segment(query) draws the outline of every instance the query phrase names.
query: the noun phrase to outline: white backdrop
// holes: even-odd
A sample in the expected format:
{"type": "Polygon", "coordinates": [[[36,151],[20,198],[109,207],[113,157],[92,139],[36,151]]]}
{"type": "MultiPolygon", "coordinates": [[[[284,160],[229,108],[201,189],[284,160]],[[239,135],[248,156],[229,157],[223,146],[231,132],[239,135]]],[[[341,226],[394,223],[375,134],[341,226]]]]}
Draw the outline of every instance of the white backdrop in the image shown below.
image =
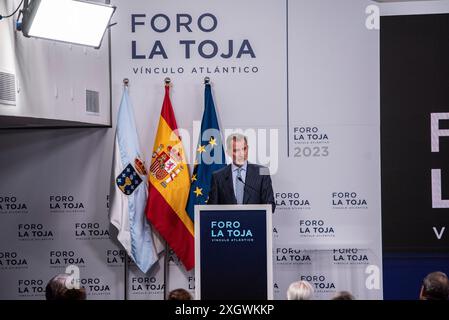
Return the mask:
{"type": "MultiPolygon", "coordinates": [[[[112,89],[113,123],[122,92],[122,78],[130,78],[130,93],[142,146],[148,163],[163,99],[163,78],[172,78],[171,98],[179,127],[188,130],[183,136],[184,147],[192,153],[197,140],[194,122],[201,120],[204,96],[203,77],[210,76],[213,94],[223,132],[238,129],[250,130],[250,161],[270,166],[277,205],[273,218],[275,299],[284,299],[289,282],[301,279],[309,280],[315,286],[317,299],[327,299],[340,290],[350,290],[359,299],[382,299],[381,260],[379,117],[379,31],[367,29],[365,8],[372,2],[359,0],[245,1],[130,1],[118,0],[111,3],[118,7],[112,22],[118,22],[112,29],[112,89]],[[369,270],[379,270],[377,281],[381,286],[366,286],[369,270]],[[177,33],[177,14],[182,22],[191,17],[190,32],[183,26],[177,33]],[[148,58],[157,40],[163,48],[167,58],[160,53],[148,58]],[[162,14],[169,18],[170,26],[166,32],[156,32],[150,24],[154,16],[154,29],[162,30],[167,22],[162,14]],[[233,41],[234,51],[230,58],[220,57],[228,52],[229,39],[233,41]],[[180,41],[193,41],[189,57],[180,41]],[[217,44],[218,55],[206,59],[213,49],[212,41],[217,44]],[[267,152],[257,153],[266,143],[270,142],[267,152]],[[132,13],[139,24],[132,29],[132,13]],[[244,51],[240,58],[236,56],[243,43],[244,51]],[[202,51],[197,49],[204,40],[202,51]]],[[[0,138],[1,155],[2,181],[0,188],[0,205],[6,204],[4,198],[15,197],[17,204],[26,203],[26,212],[0,211],[1,215],[0,276],[4,285],[0,298],[37,298],[23,293],[24,280],[46,282],[52,274],[62,271],[64,262],[50,266],[55,255],[72,255],[81,266],[81,276],[93,287],[88,287],[89,298],[123,299],[123,255],[115,241],[107,219],[107,198],[112,157],[113,129],[81,129],[73,130],[2,132],[0,138]],[[42,231],[52,231],[52,236],[39,235],[27,242],[18,237],[26,224],[42,224],[42,231]],[[5,253],[28,261],[26,266],[5,267],[5,253]],[[75,223],[98,223],[90,228],[98,237],[76,237],[84,229],[75,223]],[[84,208],[59,210],[51,208],[66,202],[84,208]],[[51,196],[71,196],[70,201],[53,201],[51,196]]],[[[163,292],[163,259],[145,276],[132,267],[129,280],[130,299],[161,299],[163,292]]],[[[167,290],[182,287],[194,292],[194,273],[185,271],[175,256],[170,255],[167,290]]]]}

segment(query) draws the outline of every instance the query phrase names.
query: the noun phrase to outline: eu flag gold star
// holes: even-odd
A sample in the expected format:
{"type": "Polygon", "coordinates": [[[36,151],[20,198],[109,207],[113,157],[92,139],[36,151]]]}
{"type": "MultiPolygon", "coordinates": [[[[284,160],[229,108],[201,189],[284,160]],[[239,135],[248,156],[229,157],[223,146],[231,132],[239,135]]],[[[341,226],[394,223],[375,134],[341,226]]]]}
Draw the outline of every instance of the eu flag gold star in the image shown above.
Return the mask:
{"type": "Polygon", "coordinates": [[[213,137],[211,137],[209,141],[209,144],[213,147],[215,145],[217,145],[216,139],[213,137]]]}
{"type": "Polygon", "coordinates": [[[192,182],[197,180],[196,175],[197,174],[193,174],[191,179],[191,183],[192,182]]]}
{"type": "Polygon", "coordinates": [[[196,190],[194,192],[198,198],[201,194],[202,196],[202,188],[196,187],[196,190]]]}
{"type": "Polygon", "coordinates": [[[197,148],[197,151],[201,153],[206,151],[205,148],[205,146],[201,145],[197,148]]]}

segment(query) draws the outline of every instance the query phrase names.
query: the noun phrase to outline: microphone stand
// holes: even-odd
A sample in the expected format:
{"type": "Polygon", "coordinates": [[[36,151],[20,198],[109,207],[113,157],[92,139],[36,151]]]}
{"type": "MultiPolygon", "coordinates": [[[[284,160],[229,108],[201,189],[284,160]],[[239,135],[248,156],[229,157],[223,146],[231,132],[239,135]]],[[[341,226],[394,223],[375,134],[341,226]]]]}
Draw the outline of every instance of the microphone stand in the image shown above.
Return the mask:
{"type": "MultiPolygon", "coordinates": [[[[245,185],[245,187],[247,186],[255,192],[259,192],[259,191],[250,185],[244,182],[242,178],[241,177],[237,177],[237,179],[245,185]]],[[[272,208],[272,213],[274,213],[274,207],[273,203],[269,203],[267,204],[271,204],[272,208]]]]}

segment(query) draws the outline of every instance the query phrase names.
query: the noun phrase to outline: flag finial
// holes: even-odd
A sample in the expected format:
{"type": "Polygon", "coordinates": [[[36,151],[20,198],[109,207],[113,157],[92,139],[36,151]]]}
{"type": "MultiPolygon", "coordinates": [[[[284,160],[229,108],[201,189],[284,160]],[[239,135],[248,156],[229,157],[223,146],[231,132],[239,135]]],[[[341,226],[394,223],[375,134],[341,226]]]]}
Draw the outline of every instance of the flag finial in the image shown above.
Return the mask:
{"type": "Polygon", "coordinates": [[[128,78],[124,78],[123,81],[124,86],[127,87],[128,87],[129,81],[129,79],[128,78]]]}
{"type": "Polygon", "coordinates": [[[165,86],[170,86],[171,82],[171,79],[168,77],[167,76],[164,80],[165,86]]]}
{"type": "Polygon", "coordinates": [[[205,77],[204,80],[204,84],[210,84],[210,78],[209,77],[205,77]]]}

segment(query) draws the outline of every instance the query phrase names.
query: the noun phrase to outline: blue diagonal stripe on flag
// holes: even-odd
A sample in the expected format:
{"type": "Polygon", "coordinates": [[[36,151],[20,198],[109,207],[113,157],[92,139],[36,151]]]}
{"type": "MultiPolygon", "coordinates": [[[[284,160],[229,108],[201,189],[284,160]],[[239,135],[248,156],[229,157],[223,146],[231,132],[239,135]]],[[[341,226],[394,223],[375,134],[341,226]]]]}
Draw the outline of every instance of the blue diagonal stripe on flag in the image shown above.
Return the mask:
{"type": "Polygon", "coordinates": [[[109,217],[111,222],[118,230],[118,234],[117,238],[142,272],[146,273],[157,260],[157,256],[153,240],[152,230],[145,215],[145,209],[148,193],[146,171],[141,156],[138,136],[134,118],[134,112],[128,94],[128,89],[125,87],[122,97],[118,113],[116,130],[113,165],[113,184],[111,192],[110,207],[109,217]]]}

